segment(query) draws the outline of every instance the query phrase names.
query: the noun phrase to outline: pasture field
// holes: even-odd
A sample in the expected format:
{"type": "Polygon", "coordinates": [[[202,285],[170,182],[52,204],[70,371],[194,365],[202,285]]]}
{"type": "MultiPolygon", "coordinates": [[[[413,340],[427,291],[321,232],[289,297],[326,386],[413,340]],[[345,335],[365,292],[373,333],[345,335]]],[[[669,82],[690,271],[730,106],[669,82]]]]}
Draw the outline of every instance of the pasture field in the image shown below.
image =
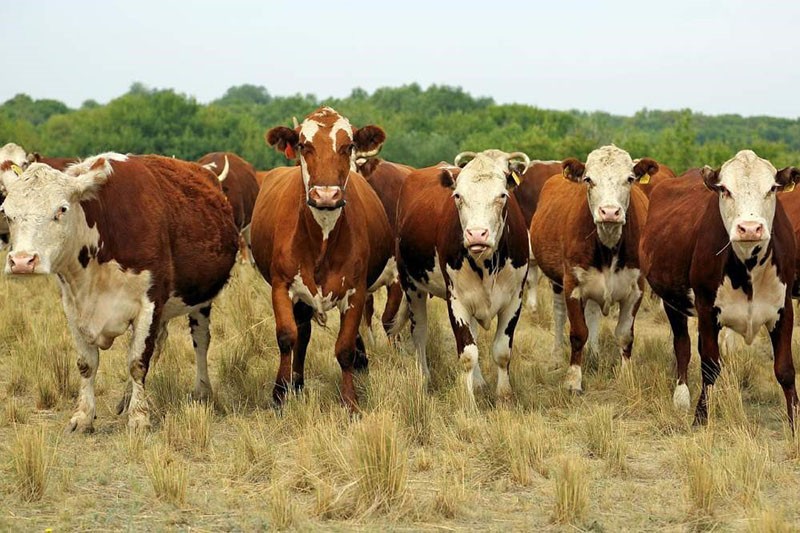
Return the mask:
{"type": "MultiPolygon", "coordinates": [[[[667,320],[657,301],[645,299],[636,327],[637,334],[631,370],[620,371],[611,318],[604,319],[601,355],[588,357],[584,367],[584,396],[572,396],[559,387],[568,359],[552,357],[551,298],[543,282],[540,287],[540,311],[522,313],[510,368],[514,396],[510,405],[495,405],[490,333],[481,333],[481,364],[489,386],[479,394],[477,410],[464,406],[454,344],[443,301],[431,301],[429,352],[432,375],[430,394],[421,388],[409,335],[394,350],[375,323],[375,342],[369,346],[370,370],[357,380],[363,414],[352,419],[339,404],[337,387],[341,374],[332,350],[339,319],[331,313],[327,329],[315,325],[308,356],[305,394],[290,398],[282,413],[271,408],[271,392],[278,359],[268,287],[254,269],[239,265],[213,310],[209,364],[216,399],[208,407],[187,401],[194,378],[194,357],[186,318],[174,319],[165,351],[152,366],[147,382],[154,430],[146,434],[128,434],[126,420],[114,412],[125,385],[127,337],[119,338],[112,349],[102,353],[96,388],[98,411],[93,435],[63,435],[72,412],[80,378],[54,278],[0,279],[0,296],[4,302],[0,325],[0,530],[190,530],[203,531],[283,529],[313,530],[664,531],[800,531],[800,440],[789,431],[781,389],[773,376],[768,338],[762,334],[752,346],[739,349],[727,359],[713,395],[709,426],[692,428],[690,415],[673,410],[674,363],[667,320]]],[[[692,401],[697,400],[700,378],[696,351],[690,368],[692,401]]]]}

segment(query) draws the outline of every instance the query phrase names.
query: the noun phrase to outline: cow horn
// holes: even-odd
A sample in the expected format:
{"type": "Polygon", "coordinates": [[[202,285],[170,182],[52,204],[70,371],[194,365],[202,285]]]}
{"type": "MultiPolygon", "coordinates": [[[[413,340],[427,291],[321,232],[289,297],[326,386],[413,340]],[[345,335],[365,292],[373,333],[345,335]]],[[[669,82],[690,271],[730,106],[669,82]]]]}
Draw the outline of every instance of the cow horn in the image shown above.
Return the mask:
{"type": "Polygon", "coordinates": [[[225,162],[222,172],[219,174],[218,178],[219,182],[222,182],[227,178],[229,170],[229,163],[227,155],[226,154],[224,158],[225,162]]]}
{"type": "Polygon", "coordinates": [[[476,157],[477,153],[470,151],[460,152],[455,158],[454,161],[454,166],[461,167],[462,159],[469,158],[469,160],[476,157]]]}
{"type": "Polygon", "coordinates": [[[523,152],[513,152],[508,155],[508,161],[515,159],[521,159],[525,165],[525,169],[530,168],[531,162],[529,156],[523,152]]]}
{"type": "Polygon", "coordinates": [[[381,151],[382,145],[370,151],[357,151],[355,154],[356,159],[367,159],[376,156],[381,151]]]}
{"type": "Polygon", "coordinates": [[[295,129],[299,128],[299,124],[297,118],[293,116],[292,118],[293,126],[295,129]]]}

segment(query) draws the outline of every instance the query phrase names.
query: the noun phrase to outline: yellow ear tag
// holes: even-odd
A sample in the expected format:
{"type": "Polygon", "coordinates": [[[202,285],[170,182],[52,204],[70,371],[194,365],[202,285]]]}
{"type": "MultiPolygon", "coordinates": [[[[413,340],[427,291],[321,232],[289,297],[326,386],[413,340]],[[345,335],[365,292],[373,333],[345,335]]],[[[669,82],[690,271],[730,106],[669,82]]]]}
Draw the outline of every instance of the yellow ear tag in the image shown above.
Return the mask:
{"type": "Polygon", "coordinates": [[[521,181],[520,177],[519,176],[516,172],[512,171],[512,177],[517,186],[520,185],[521,181]]]}
{"type": "Polygon", "coordinates": [[[649,183],[650,181],[650,176],[649,174],[645,174],[639,179],[639,183],[642,185],[645,185],[649,183]]]}
{"type": "Polygon", "coordinates": [[[782,192],[787,192],[785,193],[792,192],[794,189],[796,184],[794,183],[796,182],[791,182],[783,188],[782,192]]]}
{"type": "Polygon", "coordinates": [[[23,172],[23,170],[17,165],[12,163],[11,168],[17,176],[21,175],[23,172]]]}

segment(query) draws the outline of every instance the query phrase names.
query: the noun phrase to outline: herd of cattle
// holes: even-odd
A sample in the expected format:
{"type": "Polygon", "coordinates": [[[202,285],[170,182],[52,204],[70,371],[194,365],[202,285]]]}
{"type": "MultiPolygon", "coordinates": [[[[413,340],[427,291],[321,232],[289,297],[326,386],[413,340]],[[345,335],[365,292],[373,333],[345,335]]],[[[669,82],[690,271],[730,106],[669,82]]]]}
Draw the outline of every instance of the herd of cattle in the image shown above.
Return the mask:
{"type": "Polygon", "coordinates": [[[341,397],[348,409],[359,409],[352,373],[368,365],[363,334],[369,334],[373,311],[372,292],[387,286],[389,297],[381,320],[388,335],[396,335],[409,321],[422,379],[430,378],[426,354],[428,297],[445,299],[468,400],[484,382],[478,362],[477,328],[498,319],[491,353],[497,368],[497,399],[510,397],[509,368],[513,341],[527,283],[527,304],[535,309],[539,270],[550,280],[554,298],[554,353],[562,354],[567,317],[571,356],[563,384],[572,391],[582,391],[582,355],[586,344],[597,347],[600,317],[618,304],[617,340],[623,365],[629,363],[634,339],[634,324],[646,282],[662,300],[672,331],[678,370],[674,405],[689,409],[687,369],[691,353],[687,317],[697,316],[703,385],[694,418],[701,423],[707,418],[707,391],[720,373],[719,330],[730,327],[749,343],[765,325],[773,345],[775,375],[784,392],[790,423],[798,404],[791,350],[795,280],[800,264],[800,192],[791,192],[800,175],[794,166],[780,170],[748,149],[739,152],[719,168],[691,169],[680,177],[650,158],[636,160],[615,145],[595,149],[585,160],[531,161],[526,153],[491,150],[459,153],[454,163],[416,169],[377,158],[386,133],[374,124],[357,129],[332,108],[322,107],[291,127],[275,127],[266,134],[267,143],[298,164],[259,173],[233,153],[211,153],[194,163],[155,155],[100,154],[81,161],[39,157],[11,143],[0,148],[0,183],[9,249],[4,271],[16,275],[57,274],[65,312],[77,349],[81,381],[78,406],[70,421],[71,430],[92,431],[95,414],[94,384],[100,353],[130,328],[128,385],[117,410],[134,430],[150,425],[144,383],[153,354],[164,344],[169,319],[187,313],[196,355],[195,398],[206,399],[212,393],[207,367],[211,303],[227,282],[238,252],[256,266],[270,286],[280,360],[272,398],[280,405],[291,388],[301,390],[312,320],[324,325],[328,311],[337,308],[342,318],[334,350],[342,372],[341,397]]]}

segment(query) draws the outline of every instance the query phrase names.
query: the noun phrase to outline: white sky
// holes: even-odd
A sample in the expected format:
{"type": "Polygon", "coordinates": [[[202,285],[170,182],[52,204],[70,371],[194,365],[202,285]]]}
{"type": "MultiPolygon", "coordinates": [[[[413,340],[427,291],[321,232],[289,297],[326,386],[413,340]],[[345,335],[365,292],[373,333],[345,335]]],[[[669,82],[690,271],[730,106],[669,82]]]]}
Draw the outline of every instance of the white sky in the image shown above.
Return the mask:
{"type": "Polygon", "coordinates": [[[174,1],[0,0],[1,102],[22,91],[36,98],[55,98],[75,108],[88,98],[104,103],[125,93],[135,80],[155,88],[171,88],[206,102],[222,96],[228,87],[247,83],[265,86],[272,95],[314,94],[320,97],[346,97],[355,86],[368,90],[411,83],[457,85],[475,96],[489,96],[499,103],[525,103],[549,109],[601,110],[626,115],[641,109],[691,109],[709,114],[732,113],[800,118],[800,41],[797,37],[800,3],[785,1],[697,0],[637,1],[519,0],[444,1],[260,0],[174,1]]]}

